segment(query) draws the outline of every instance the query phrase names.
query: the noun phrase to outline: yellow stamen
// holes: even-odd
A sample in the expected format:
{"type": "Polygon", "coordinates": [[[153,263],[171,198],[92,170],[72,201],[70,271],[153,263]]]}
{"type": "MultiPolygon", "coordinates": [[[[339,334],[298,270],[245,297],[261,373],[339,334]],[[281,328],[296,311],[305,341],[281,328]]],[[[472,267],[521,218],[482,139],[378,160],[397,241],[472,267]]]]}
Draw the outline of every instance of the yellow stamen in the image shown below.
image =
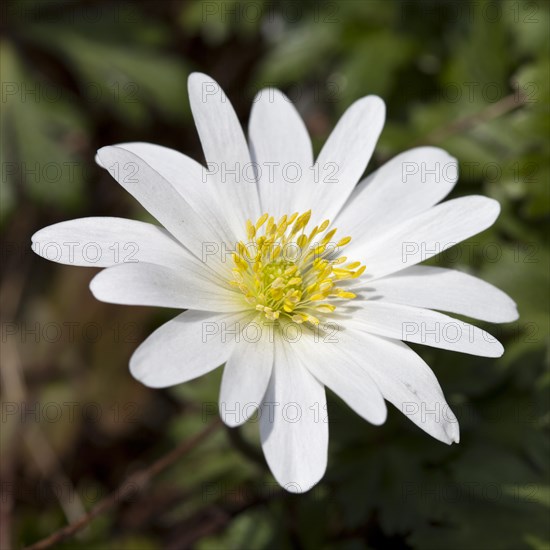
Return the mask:
{"type": "Polygon", "coordinates": [[[338,285],[341,280],[357,279],[367,268],[358,261],[347,263],[347,256],[335,256],[339,247],[344,247],[351,241],[351,237],[344,237],[335,242],[331,241],[337,230],[333,228],[327,231],[331,223],[327,219],[307,233],[306,228],[313,214],[310,210],[301,214],[282,215],[276,222],[274,217],[265,212],[255,223],[247,219],[245,228],[248,242],[239,241],[232,256],[234,262],[232,286],[243,292],[245,302],[253,307],[269,320],[275,321],[282,315],[296,323],[309,323],[317,326],[320,322],[319,315],[332,313],[336,308],[336,303],[357,297],[354,293],[338,285]]]}

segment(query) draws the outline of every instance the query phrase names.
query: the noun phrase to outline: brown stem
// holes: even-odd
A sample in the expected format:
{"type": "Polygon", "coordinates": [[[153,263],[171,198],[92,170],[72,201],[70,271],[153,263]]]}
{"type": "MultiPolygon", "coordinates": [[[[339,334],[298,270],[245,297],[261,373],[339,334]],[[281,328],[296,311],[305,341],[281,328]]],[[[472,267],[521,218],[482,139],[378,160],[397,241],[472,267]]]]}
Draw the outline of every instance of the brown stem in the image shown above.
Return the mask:
{"type": "Polygon", "coordinates": [[[240,427],[233,428],[226,426],[226,432],[231,443],[234,447],[246,457],[264,470],[268,469],[267,464],[263,455],[258,449],[249,443],[243,436],[240,427]]]}
{"type": "Polygon", "coordinates": [[[483,123],[488,122],[501,116],[525,104],[526,100],[526,96],[518,91],[503,98],[497,102],[487,107],[476,113],[458,119],[443,127],[436,129],[420,140],[416,141],[413,145],[418,145],[422,143],[439,143],[445,139],[455,134],[467,131],[483,123]]]}
{"type": "Polygon", "coordinates": [[[94,519],[106,511],[116,506],[130,495],[134,495],[142,489],[157,475],[188,453],[214,433],[221,425],[220,419],[216,419],[203,430],[190,439],[184,442],[167,454],[160,458],[148,467],[132,474],[112,493],[102,500],[87,513],[74,522],[64,527],[45,538],[25,548],[25,550],[45,550],[74,535],[83,529],[94,519]]]}

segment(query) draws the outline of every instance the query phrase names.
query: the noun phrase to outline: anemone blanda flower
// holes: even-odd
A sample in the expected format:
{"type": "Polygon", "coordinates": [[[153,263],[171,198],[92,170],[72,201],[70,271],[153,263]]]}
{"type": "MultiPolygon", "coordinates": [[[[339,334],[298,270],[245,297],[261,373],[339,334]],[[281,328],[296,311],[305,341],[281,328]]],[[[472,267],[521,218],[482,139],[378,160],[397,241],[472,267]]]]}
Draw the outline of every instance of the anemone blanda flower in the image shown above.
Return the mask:
{"type": "Polygon", "coordinates": [[[430,435],[447,444],[459,441],[459,428],[432,370],[403,340],[480,356],[497,357],[504,353],[501,344],[483,330],[439,312],[444,311],[490,322],[507,322],[518,318],[514,302],[500,290],[474,277],[455,270],[417,264],[491,226],[499,213],[498,202],[481,196],[466,196],[438,204],[452,189],[457,179],[456,161],[440,148],[422,147],[406,151],[360,181],[384,124],[384,101],[372,95],[358,100],[345,112],[315,161],[308,132],[293,105],[281,92],[271,89],[260,91],[251,110],[248,144],[232,106],[216,82],[197,72],[189,77],[190,104],[209,169],[177,151],[146,143],[126,143],[99,149],[97,160],[163,227],[133,220],[104,217],[66,221],[42,229],[33,236],[33,249],[45,258],[63,263],[105,267],[89,285],[96,299],[118,304],[160,306],[187,310],[157,329],[137,348],[130,361],[131,374],[147,386],[161,388],[189,381],[225,364],[220,394],[220,414],[229,427],[244,423],[258,409],[262,447],[273,475],[285,489],[301,493],[318,482],[326,470],[328,441],[325,386],[343,399],[355,412],[376,426],[385,422],[387,399],[430,435]]]}

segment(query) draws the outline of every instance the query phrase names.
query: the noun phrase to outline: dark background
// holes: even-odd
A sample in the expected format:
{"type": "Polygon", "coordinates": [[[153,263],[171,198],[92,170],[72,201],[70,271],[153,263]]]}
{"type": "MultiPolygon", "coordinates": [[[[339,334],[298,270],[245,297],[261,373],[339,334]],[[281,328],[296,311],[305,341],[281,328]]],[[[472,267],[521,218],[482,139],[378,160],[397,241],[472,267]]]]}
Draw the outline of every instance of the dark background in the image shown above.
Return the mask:
{"type": "Polygon", "coordinates": [[[331,394],[329,466],[325,478],[310,494],[295,496],[281,492],[266,467],[257,442],[257,424],[251,421],[238,432],[221,427],[142,489],[123,499],[58,548],[111,549],[195,548],[200,549],[256,548],[549,549],[548,331],[549,95],[549,4],[545,1],[471,2],[443,1],[195,2],[33,1],[6,1],[1,8],[2,136],[1,220],[2,286],[1,548],[18,547],[42,538],[89,510],[133,472],[148,465],[214,421],[221,369],[186,385],[160,391],[147,389],[131,378],[127,366],[132,350],[155,328],[174,315],[174,311],[103,304],[94,300],[87,287],[96,270],[53,264],[31,254],[30,237],[36,230],[55,222],[83,216],[114,216],[147,219],[135,201],[92,161],[97,147],[124,141],[150,141],[178,149],[203,161],[188,104],[185,79],[197,69],[220,81],[245,125],[254,93],[268,84],[280,87],[296,102],[318,150],[342,112],[359,96],[378,93],[387,103],[388,120],[368,171],[412,145],[440,145],[460,160],[461,178],[451,196],[479,193],[499,199],[503,213],[492,228],[430,261],[473,273],[507,291],[518,303],[520,320],[503,326],[482,325],[502,340],[507,353],[497,360],[416,347],[435,372],[461,425],[461,444],[450,447],[431,439],[394,408],[381,428],[368,425],[331,394]]]}

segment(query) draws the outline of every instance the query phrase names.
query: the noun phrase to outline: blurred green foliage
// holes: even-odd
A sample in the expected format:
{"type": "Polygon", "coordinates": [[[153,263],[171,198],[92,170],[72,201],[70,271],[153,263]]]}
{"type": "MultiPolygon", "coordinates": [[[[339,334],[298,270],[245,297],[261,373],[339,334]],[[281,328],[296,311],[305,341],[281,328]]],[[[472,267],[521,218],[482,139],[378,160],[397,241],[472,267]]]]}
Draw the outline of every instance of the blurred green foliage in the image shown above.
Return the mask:
{"type": "MultiPolygon", "coordinates": [[[[28,403],[95,403],[104,414],[98,419],[77,413],[76,418],[3,425],[2,453],[15,494],[11,538],[27,544],[64,525],[79,499],[87,509],[94,504],[90,489],[102,496],[115,489],[128,472],[149,462],[204,427],[204,405],[217,402],[220,372],[170,390],[150,391],[131,379],[126,362],[138,342],[173,313],[95,303],[86,289],[90,271],[51,264],[29,255],[29,236],[42,226],[73,217],[103,215],[145,217],[137,204],[93,164],[95,148],[120,141],[149,141],[171,146],[202,160],[186,97],[186,78],[192,69],[209,73],[222,84],[245,124],[254,92],[267,85],[280,87],[294,100],[311,132],[317,152],[339,116],[355,99],[374,92],[387,102],[388,121],[368,171],[405,149],[420,144],[440,145],[460,160],[461,178],[452,196],[480,193],[499,199],[503,212],[495,226],[431,261],[477,274],[510,294],[518,302],[520,321],[499,327],[484,326],[503,341],[507,353],[497,361],[417,347],[438,377],[461,426],[461,444],[448,447],[431,439],[394,409],[384,427],[369,426],[332,395],[330,401],[330,457],[326,478],[309,495],[293,496],[280,492],[259,454],[254,421],[232,436],[224,430],[160,476],[141,498],[128,501],[59,548],[197,548],[201,550],[237,548],[376,548],[544,550],[549,547],[549,271],[549,4],[544,0],[515,0],[496,2],[347,0],[343,1],[101,2],[19,0],[4,4],[2,32],[2,140],[1,219],[4,267],[3,288],[9,307],[3,321],[15,319],[19,330],[15,336],[28,403]],[[25,335],[25,326],[68,321],[101,327],[103,338],[64,337],[54,342],[25,335]],[[36,497],[36,487],[58,478],[62,471],[78,492],[64,512],[56,495],[36,497]],[[44,435],[56,460],[40,465],[45,452],[35,429],[44,435]]],[[[8,385],[4,385],[3,401],[18,401],[8,385]]]]}

